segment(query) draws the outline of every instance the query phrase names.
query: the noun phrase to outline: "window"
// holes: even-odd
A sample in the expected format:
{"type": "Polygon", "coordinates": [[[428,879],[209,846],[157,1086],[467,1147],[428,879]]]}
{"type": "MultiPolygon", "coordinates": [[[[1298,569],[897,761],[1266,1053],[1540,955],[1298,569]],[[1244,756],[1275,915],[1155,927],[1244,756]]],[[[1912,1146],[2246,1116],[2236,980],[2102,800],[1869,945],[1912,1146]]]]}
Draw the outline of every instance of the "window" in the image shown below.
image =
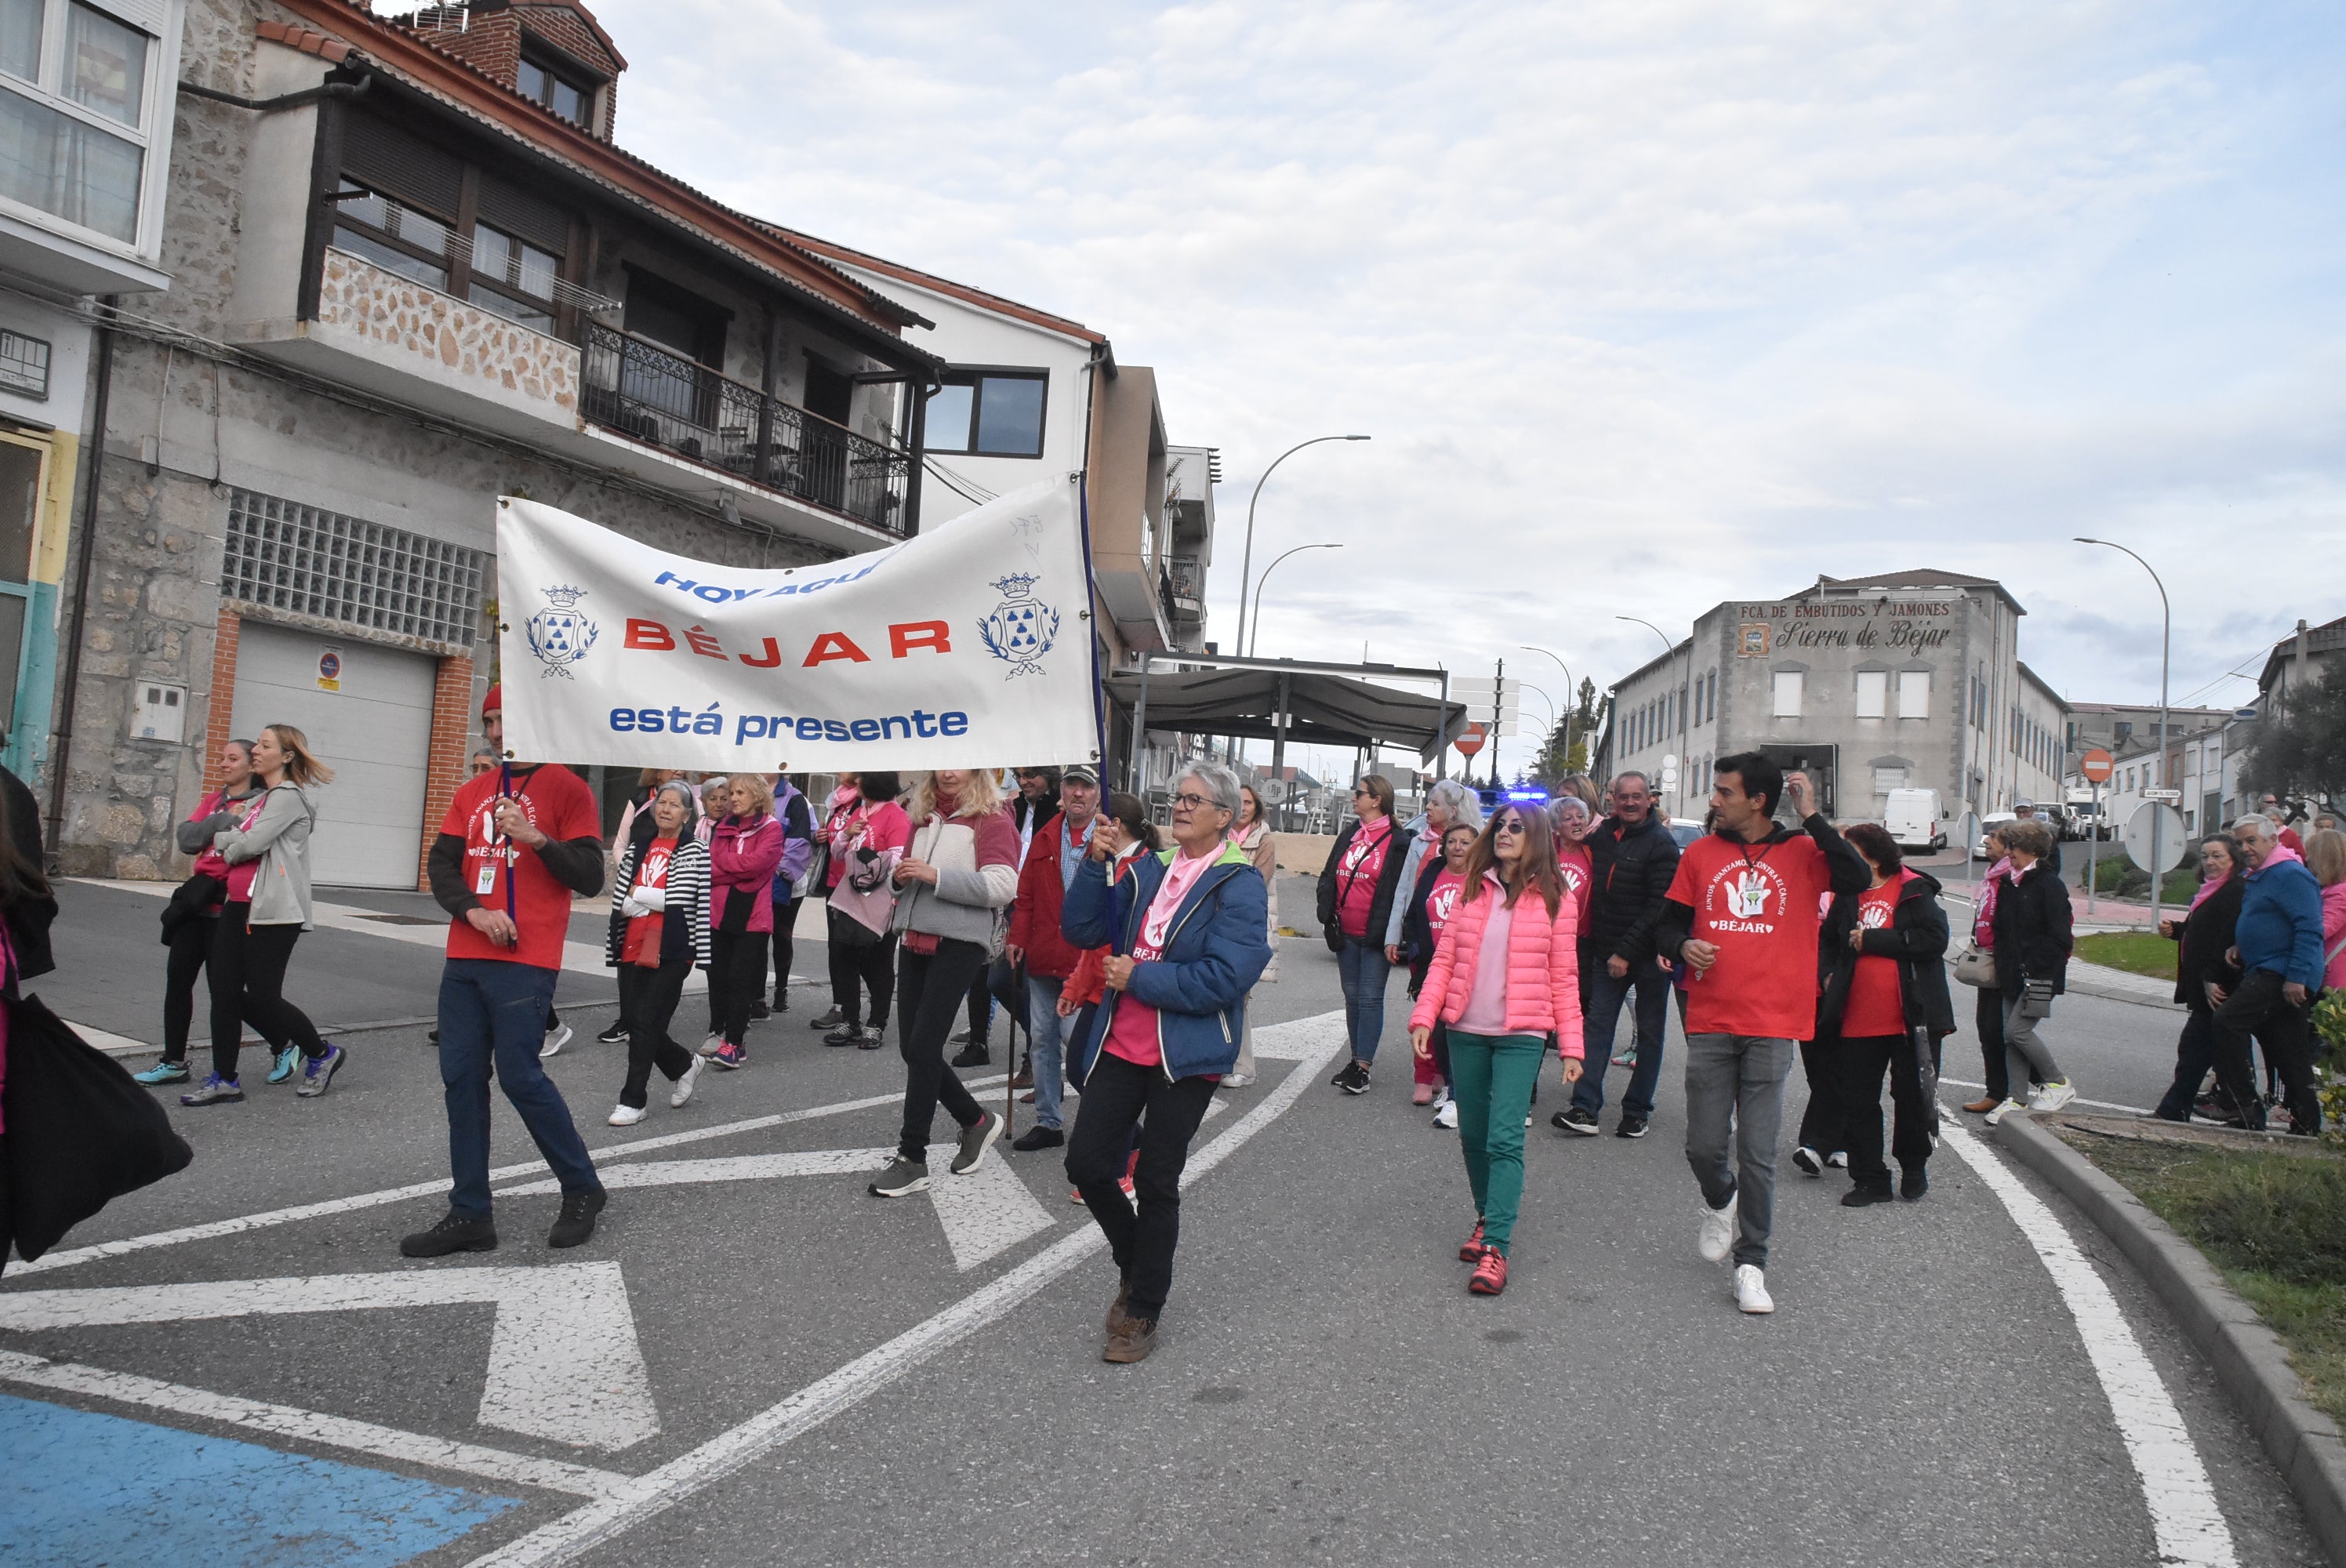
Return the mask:
{"type": "Polygon", "coordinates": [[[1899,673],[1898,687],[1899,718],[1907,719],[1925,718],[1929,716],[1931,677],[1928,671],[1904,671],[1899,673]]]}
{"type": "Polygon", "coordinates": [[[561,258],[483,223],[475,227],[471,256],[471,277],[467,296],[470,301],[537,331],[550,332],[554,330],[554,298],[561,258]]]}
{"type": "Polygon", "coordinates": [[[46,401],[48,396],[52,346],[48,341],[7,331],[0,331],[0,388],[36,401],[46,401]]]}
{"type": "Polygon", "coordinates": [[[1907,769],[1902,767],[1876,767],[1873,770],[1874,789],[1877,794],[1886,794],[1892,790],[1902,789],[1906,786],[1907,769]]]}
{"type": "Polygon", "coordinates": [[[222,597],[469,651],[481,616],[484,577],[488,559],[484,553],[401,530],[237,489],[232,494],[221,576],[222,597]]]}
{"type": "Polygon", "coordinates": [[[1804,677],[1800,671],[1780,671],[1774,674],[1772,716],[1778,718],[1799,718],[1801,714],[1804,677]]]}
{"type": "Polygon", "coordinates": [[[68,5],[64,84],[65,95],[78,106],[136,129],[142,117],[148,37],[145,35],[86,5],[68,5]]]}
{"type": "Polygon", "coordinates": [[[0,86],[0,197],[126,244],[137,240],[146,148],[143,131],[152,37],[92,7],[53,0],[0,0],[0,68],[25,87],[0,86]],[[64,48],[49,53],[43,46],[49,26],[62,20],[64,48]]]}
{"type": "Polygon", "coordinates": [[[340,183],[341,195],[333,244],[396,274],[444,290],[448,287],[452,235],[449,227],[438,219],[371,190],[345,177],[340,183]]]}
{"type": "Polygon", "coordinates": [[[1886,671],[1861,671],[1856,673],[1856,717],[1879,718],[1886,717],[1889,677],[1886,671]]]}
{"type": "Polygon", "coordinates": [[[928,399],[923,447],[931,452],[1032,458],[1042,455],[1047,372],[1006,372],[949,373],[939,392],[928,399]]]}
{"type": "Polygon", "coordinates": [[[521,95],[547,107],[559,117],[583,127],[588,126],[594,101],[594,88],[574,80],[526,56],[519,63],[516,85],[521,95]]]}

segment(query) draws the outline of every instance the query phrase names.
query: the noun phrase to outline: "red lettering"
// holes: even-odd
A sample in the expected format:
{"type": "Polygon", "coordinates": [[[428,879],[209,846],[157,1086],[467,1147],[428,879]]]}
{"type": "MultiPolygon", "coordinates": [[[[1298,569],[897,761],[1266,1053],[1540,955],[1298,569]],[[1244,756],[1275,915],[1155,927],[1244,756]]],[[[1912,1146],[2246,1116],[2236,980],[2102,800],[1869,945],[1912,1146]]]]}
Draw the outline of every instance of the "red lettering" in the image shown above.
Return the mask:
{"type": "Polygon", "coordinates": [[[696,625],[686,633],[686,640],[694,653],[720,660],[725,657],[721,647],[713,636],[706,632],[705,627],[696,625]]]}
{"type": "Polygon", "coordinates": [[[781,657],[776,639],[770,636],[763,639],[763,657],[755,657],[746,653],[737,656],[743,664],[758,667],[775,667],[780,663],[781,657]]]}
{"type": "Polygon", "coordinates": [[[869,657],[844,633],[826,632],[813,642],[801,667],[814,667],[824,662],[844,659],[852,662],[870,662],[869,657]]]}
{"type": "Polygon", "coordinates": [[[939,653],[950,653],[949,623],[940,620],[890,625],[889,628],[892,657],[902,659],[915,648],[927,648],[939,653]]]}
{"type": "Polygon", "coordinates": [[[671,652],[677,645],[666,626],[654,621],[630,618],[626,623],[624,647],[671,652]]]}

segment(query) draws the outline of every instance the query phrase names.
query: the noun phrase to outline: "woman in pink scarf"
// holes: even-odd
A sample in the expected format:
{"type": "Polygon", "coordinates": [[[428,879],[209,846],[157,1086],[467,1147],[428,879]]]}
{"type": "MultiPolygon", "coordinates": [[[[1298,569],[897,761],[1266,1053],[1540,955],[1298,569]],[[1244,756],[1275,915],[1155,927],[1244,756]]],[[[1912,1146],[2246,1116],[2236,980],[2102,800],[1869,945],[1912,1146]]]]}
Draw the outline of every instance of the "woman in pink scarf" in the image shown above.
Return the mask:
{"type": "MultiPolygon", "coordinates": [[[[2001,993],[1994,985],[1982,987],[1976,992],[1975,1033],[1984,1056],[1985,1088],[1981,1098],[1962,1106],[1967,1112],[1980,1115],[1994,1109],[2006,1096],[2009,1088],[2006,1051],[2004,1041],[2001,993]]],[[[1991,830],[1984,838],[1984,851],[1993,863],[1982,880],[1974,903],[1973,939],[1981,950],[1992,952],[1994,942],[1993,918],[1999,891],[2007,883],[2012,868],[2001,839],[1991,830]]]]}

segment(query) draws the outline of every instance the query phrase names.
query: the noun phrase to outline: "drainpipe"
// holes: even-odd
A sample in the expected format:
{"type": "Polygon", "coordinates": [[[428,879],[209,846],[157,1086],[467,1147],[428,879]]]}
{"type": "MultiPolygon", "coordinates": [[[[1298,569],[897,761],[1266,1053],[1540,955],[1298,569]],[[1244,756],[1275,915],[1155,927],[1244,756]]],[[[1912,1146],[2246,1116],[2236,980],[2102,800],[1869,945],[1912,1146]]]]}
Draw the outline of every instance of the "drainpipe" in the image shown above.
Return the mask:
{"type": "MultiPolygon", "coordinates": [[[[69,769],[96,535],[104,446],[108,419],[114,335],[104,324],[93,324],[98,345],[91,442],[79,531],[81,535],[65,674],[64,713],[56,731],[57,743],[54,759],[46,849],[53,864],[59,852],[66,782],[69,769]]],[[[118,308],[118,296],[107,295],[104,301],[109,311],[118,308]]]]}
{"type": "Polygon", "coordinates": [[[330,98],[349,99],[364,94],[373,79],[367,76],[357,80],[332,80],[319,86],[264,99],[255,99],[219,90],[184,80],[176,84],[178,93],[258,113],[272,113],[330,98]]]}

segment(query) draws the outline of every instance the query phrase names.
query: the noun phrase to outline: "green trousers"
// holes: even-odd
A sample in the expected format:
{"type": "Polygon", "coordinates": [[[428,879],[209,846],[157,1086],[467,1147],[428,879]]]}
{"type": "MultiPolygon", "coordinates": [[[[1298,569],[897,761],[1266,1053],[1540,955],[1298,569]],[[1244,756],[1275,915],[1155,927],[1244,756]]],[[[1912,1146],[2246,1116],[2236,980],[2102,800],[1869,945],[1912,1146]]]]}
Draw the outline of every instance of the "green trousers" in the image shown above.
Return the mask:
{"type": "Polygon", "coordinates": [[[1494,1036],[1464,1033],[1453,1026],[1448,1033],[1454,1094],[1458,1108],[1458,1130],[1475,1208],[1484,1226],[1484,1243],[1506,1256],[1518,1210],[1524,1178],[1525,1121],[1546,1049],[1543,1036],[1525,1034],[1494,1036]]]}

